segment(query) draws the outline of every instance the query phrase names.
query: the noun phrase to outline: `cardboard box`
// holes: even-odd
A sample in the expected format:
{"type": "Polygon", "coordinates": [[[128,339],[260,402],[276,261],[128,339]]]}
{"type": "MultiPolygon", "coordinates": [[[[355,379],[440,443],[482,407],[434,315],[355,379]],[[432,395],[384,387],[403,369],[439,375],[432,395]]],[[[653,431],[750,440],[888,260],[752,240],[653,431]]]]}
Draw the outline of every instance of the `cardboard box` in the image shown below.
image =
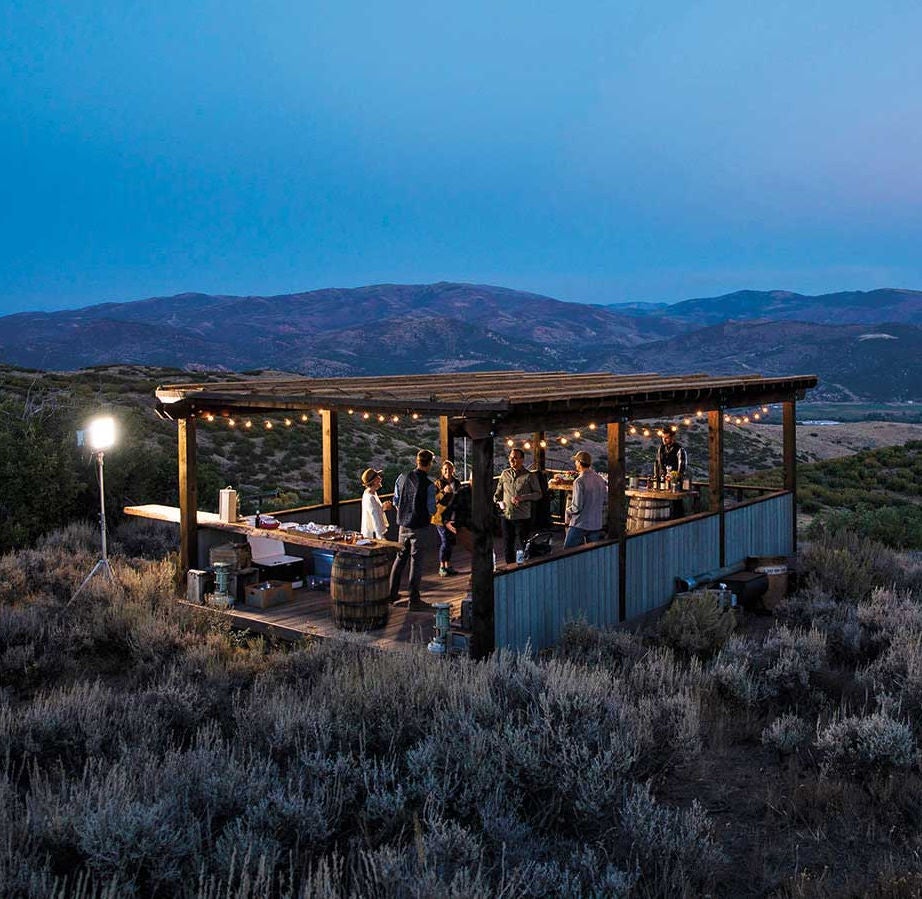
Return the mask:
{"type": "Polygon", "coordinates": [[[272,580],[246,586],[245,590],[246,598],[246,604],[251,607],[262,609],[269,608],[292,600],[293,596],[292,586],[290,582],[272,580]]]}

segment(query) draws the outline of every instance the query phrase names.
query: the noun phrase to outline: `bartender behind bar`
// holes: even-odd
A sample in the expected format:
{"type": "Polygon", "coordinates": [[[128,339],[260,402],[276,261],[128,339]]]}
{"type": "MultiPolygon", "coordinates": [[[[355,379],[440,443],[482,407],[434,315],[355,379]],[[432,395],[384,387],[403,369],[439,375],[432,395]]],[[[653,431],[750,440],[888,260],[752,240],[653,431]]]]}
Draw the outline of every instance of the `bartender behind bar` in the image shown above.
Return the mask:
{"type": "Polygon", "coordinates": [[[657,482],[664,480],[669,471],[678,472],[678,481],[680,485],[687,476],[687,454],[685,449],[676,441],[675,436],[671,428],[666,428],[663,434],[661,446],[657,450],[654,466],[654,477],[657,482]]]}

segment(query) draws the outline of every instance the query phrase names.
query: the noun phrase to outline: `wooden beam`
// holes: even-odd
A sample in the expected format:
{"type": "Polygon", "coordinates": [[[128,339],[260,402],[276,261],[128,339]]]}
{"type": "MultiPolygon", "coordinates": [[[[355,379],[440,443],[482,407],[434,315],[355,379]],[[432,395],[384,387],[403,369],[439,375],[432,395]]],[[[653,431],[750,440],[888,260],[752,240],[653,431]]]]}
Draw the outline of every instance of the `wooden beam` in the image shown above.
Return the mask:
{"type": "Polygon", "coordinates": [[[182,418],[177,421],[178,449],[178,469],[180,524],[180,584],[184,585],[188,570],[199,567],[197,540],[197,459],[196,420],[192,418],[182,418]]]}
{"type": "Polygon", "coordinates": [[[627,560],[625,531],[626,515],[625,492],[625,472],[626,468],[625,455],[625,425],[623,421],[607,423],[608,482],[608,509],[607,536],[611,539],[619,539],[618,604],[618,620],[622,623],[626,618],[627,570],[627,560]]]}
{"type": "Polygon", "coordinates": [[[792,518],[793,527],[792,540],[792,551],[796,553],[797,547],[797,470],[796,447],[796,405],[794,401],[782,403],[783,445],[783,458],[784,488],[792,492],[793,513],[792,518]]]}
{"type": "Polygon", "coordinates": [[[723,409],[708,410],[709,491],[709,511],[719,513],[719,564],[722,568],[725,564],[725,516],[723,499],[724,485],[724,430],[723,409]]]}
{"type": "Polygon", "coordinates": [[[493,468],[494,442],[491,436],[472,440],[472,524],[473,540],[472,569],[472,656],[479,659],[489,654],[495,646],[493,569],[494,555],[494,541],[493,468]]]}
{"type": "Polygon", "coordinates": [[[439,417],[440,456],[442,461],[449,460],[456,463],[455,456],[454,436],[448,416],[443,415],[439,417]]]}
{"type": "Polygon", "coordinates": [[[546,433],[542,430],[534,432],[532,445],[533,449],[533,455],[534,469],[540,471],[546,469],[546,446],[541,445],[546,438],[546,433]]]}
{"type": "Polygon", "coordinates": [[[321,409],[322,447],[323,503],[330,506],[330,520],[334,525],[339,523],[340,486],[339,481],[339,436],[338,413],[328,409],[321,409]]]}

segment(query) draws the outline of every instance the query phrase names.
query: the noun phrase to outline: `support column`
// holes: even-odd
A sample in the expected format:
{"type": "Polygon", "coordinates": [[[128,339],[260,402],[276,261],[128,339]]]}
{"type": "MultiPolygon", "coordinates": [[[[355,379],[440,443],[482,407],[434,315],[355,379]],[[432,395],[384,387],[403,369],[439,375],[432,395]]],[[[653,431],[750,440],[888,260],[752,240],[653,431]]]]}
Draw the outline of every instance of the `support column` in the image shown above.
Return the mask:
{"type": "Polygon", "coordinates": [[[447,416],[439,416],[439,432],[441,461],[450,460],[455,463],[455,450],[454,439],[450,432],[449,425],[449,420],[447,416]]]}
{"type": "Polygon", "coordinates": [[[608,539],[619,539],[618,604],[618,621],[623,622],[626,617],[627,567],[625,529],[626,515],[625,492],[625,425],[623,421],[607,423],[608,482],[608,510],[607,533],[608,539]]]}
{"type": "Polygon", "coordinates": [[[724,430],[723,409],[708,410],[709,492],[709,511],[719,513],[719,564],[722,568],[726,564],[725,541],[725,516],[723,499],[724,485],[724,430]]]}
{"type": "Polygon", "coordinates": [[[338,413],[330,410],[320,409],[322,432],[322,466],[323,488],[323,502],[330,507],[330,519],[332,524],[338,524],[340,520],[339,510],[340,496],[339,471],[339,436],[338,413]]]}
{"type": "Polygon", "coordinates": [[[493,508],[493,469],[494,441],[492,436],[472,439],[472,461],[471,484],[473,548],[472,561],[472,656],[478,659],[487,656],[495,647],[494,611],[493,558],[494,543],[493,532],[494,513],[493,508]]]}
{"type": "Polygon", "coordinates": [[[542,441],[545,441],[546,435],[544,431],[536,431],[533,435],[532,448],[533,446],[533,461],[535,470],[542,471],[546,469],[546,448],[541,445],[542,441]]]}
{"type": "Polygon", "coordinates": [[[797,470],[796,447],[796,404],[794,400],[782,403],[783,441],[783,457],[784,489],[792,492],[792,552],[797,552],[797,470]]]}
{"type": "Polygon", "coordinates": [[[180,558],[179,562],[181,585],[185,583],[186,575],[189,570],[199,566],[197,539],[197,464],[196,422],[194,418],[182,418],[177,420],[178,448],[178,468],[180,527],[180,558]]]}

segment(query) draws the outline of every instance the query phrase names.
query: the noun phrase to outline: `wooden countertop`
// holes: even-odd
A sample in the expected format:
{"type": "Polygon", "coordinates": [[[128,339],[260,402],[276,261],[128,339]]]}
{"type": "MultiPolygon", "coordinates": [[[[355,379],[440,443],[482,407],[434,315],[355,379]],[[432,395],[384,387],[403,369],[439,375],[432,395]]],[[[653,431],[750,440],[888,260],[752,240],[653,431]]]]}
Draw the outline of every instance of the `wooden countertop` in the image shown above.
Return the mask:
{"type": "Polygon", "coordinates": [[[626,489],[624,494],[630,497],[636,497],[657,499],[664,500],[677,500],[697,495],[697,491],[679,491],[648,489],[626,489]]]}
{"type": "MultiPolygon", "coordinates": [[[[239,521],[235,523],[223,522],[217,514],[198,510],[197,515],[197,522],[199,526],[250,536],[273,539],[286,543],[337,552],[342,552],[359,555],[368,555],[383,549],[398,550],[401,546],[395,542],[383,540],[374,540],[366,545],[348,544],[343,541],[321,537],[294,530],[257,528],[244,521],[239,521]]],[[[174,523],[180,523],[180,510],[176,507],[153,504],[126,507],[122,510],[128,515],[174,523]]]]}

